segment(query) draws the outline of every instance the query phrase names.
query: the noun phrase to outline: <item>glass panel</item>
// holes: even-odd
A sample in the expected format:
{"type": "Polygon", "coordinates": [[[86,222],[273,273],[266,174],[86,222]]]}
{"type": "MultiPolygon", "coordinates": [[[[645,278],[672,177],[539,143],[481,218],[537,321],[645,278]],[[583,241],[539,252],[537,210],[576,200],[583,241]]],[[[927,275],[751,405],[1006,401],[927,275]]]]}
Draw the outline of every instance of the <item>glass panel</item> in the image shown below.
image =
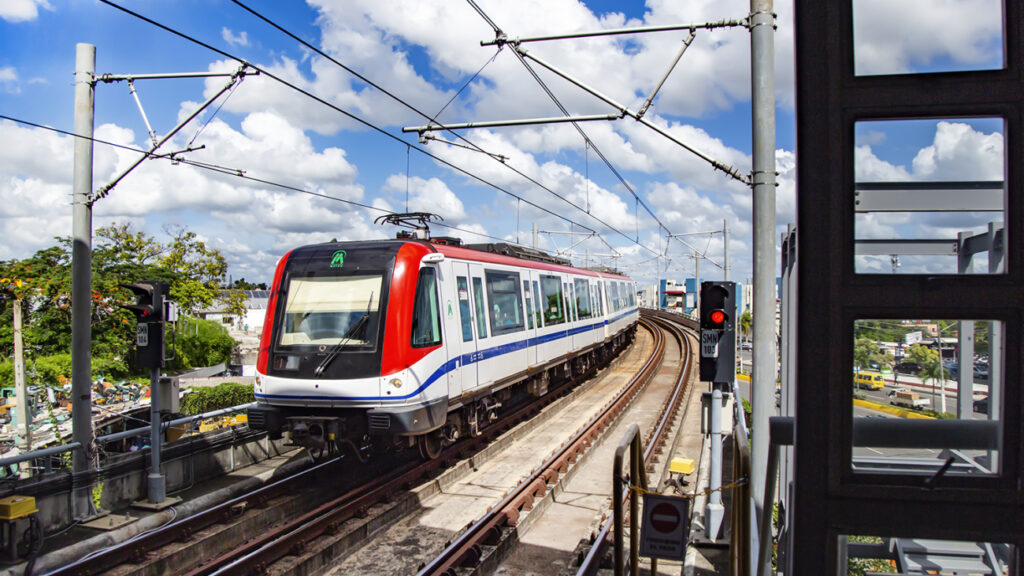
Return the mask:
{"type": "Polygon", "coordinates": [[[855,126],[855,269],[858,274],[943,274],[1004,273],[1003,232],[1006,210],[1004,121],[999,118],[972,118],[857,122],[855,126]]]}
{"type": "Polygon", "coordinates": [[[998,542],[986,542],[939,540],[908,537],[887,537],[860,535],[840,535],[838,545],[841,565],[845,565],[846,570],[838,573],[850,575],[865,574],[1016,574],[1011,559],[1015,557],[1013,544],[998,542]]]}
{"type": "Polygon", "coordinates": [[[537,299],[535,307],[536,324],[539,329],[542,325],[542,310],[541,312],[542,304],[541,295],[537,281],[533,281],[533,293],[535,294],[537,299]]]}
{"type": "Polygon", "coordinates": [[[441,344],[440,315],[436,287],[436,271],[432,268],[422,268],[420,272],[415,295],[412,322],[412,336],[411,343],[412,347],[423,347],[441,344]]]}
{"type": "Polygon", "coordinates": [[[576,321],[576,312],[574,304],[574,300],[571,287],[568,283],[563,283],[563,288],[565,297],[568,304],[567,309],[568,315],[570,321],[576,321]]]}
{"type": "Polygon", "coordinates": [[[306,345],[339,345],[343,349],[358,349],[362,351],[375,348],[383,279],[383,275],[377,275],[294,278],[289,279],[283,326],[279,343],[283,346],[306,345]]]}
{"type": "Polygon", "coordinates": [[[467,277],[458,276],[457,283],[459,306],[463,341],[466,342],[473,340],[472,325],[472,317],[467,277]]]}
{"type": "Polygon", "coordinates": [[[997,475],[1002,432],[1000,399],[1003,395],[1003,352],[1002,323],[978,320],[934,319],[861,319],[854,324],[853,385],[853,471],[867,473],[933,475],[949,461],[945,475],[997,475]],[[974,364],[972,370],[964,371],[959,368],[964,363],[974,364]]]}
{"type": "Polygon", "coordinates": [[[591,317],[591,307],[589,289],[589,284],[587,280],[576,279],[574,280],[577,306],[580,318],[587,318],[591,317]]]}
{"type": "Polygon", "coordinates": [[[477,325],[477,334],[479,339],[487,338],[488,336],[483,295],[483,287],[482,280],[477,277],[472,278],[473,288],[473,292],[477,325]]]}
{"type": "Polygon", "coordinates": [[[1000,69],[1004,67],[1003,34],[1003,5],[1001,0],[953,0],[928,3],[885,0],[852,0],[855,75],[879,75],[1000,69]]]}
{"type": "Polygon", "coordinates": [[[524,280],[522,283],[526,302],[526,310],[527,324],[529,329],[534,329],[534,314],[529,281],[524,280]]]}
{"type": "Polygon", "coordinates": [[[486,271],[485,275],[490,306],[490,314],[491,330],[493,335],[509,333],[523,330],[525,326],[522,312],[521,297],[519,290],[519,273],[486,271]]]}
{"type": "Polygon", "coordinates": [[[561,289],[561,282],[558,277],[550,276],[541,276],[540,280],[544,305],[543,315],[545,326],[563,323],[565,319],[563,307],[563,299],[561,289]]]}

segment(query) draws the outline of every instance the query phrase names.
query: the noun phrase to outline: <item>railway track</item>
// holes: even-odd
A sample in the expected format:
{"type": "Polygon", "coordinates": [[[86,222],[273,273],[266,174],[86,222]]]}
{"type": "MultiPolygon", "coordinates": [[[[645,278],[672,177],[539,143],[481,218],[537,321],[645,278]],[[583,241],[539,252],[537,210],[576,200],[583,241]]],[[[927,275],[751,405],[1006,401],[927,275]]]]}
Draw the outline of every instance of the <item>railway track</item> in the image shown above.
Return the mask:
{"type": "Polygon", "coordinates": [[[561,402],[579,392],[572,390],[578,381],[590,378],[599,368],[595,367],[564,383],[547,395],[514,411],[505,418],[485,428],[479,437],[465,439],[443,450],[437,459],[425,462],[414,459],[388,460],[377,466],[348,466],[343,458],[333,458],[300,475],[279,481],[131,539],[96,552],[46,573],[55,575],[124,574],[252,574],[275,570],[274,563],[283,557],[299,557],[316,546],[318,539],[331,540],[346,526],[366,522],[351,539],[358,542],[372,530],[373,508],[393,508],[392,515],[401,514],[411,506],[412,488],[430,481],[441,482],[440,474],[457,462],[480,461],[486,451],[495,449],[499,437],[521,423],[530,421],[549,404],[561,402]],[[323,499],[325,493],[337,494],[335,498],[323,499]]]}
{"type": "MultiPolygon", "coordinates": [[[[517,483],[511,478],[505,494],[490,494],[490,510],[468,525],[447,525],[438,532],[444,539],[426,548],[427,557],[393,573],[452,574],[471,568],[492,566],[514,546],[518,526],[548,492],[573,473],[578,464],[653,377],[665,352],[665,331],[658,320],[643,320],[645,338],[618,359],[622,369],[639,371],[625,387],[618,381],[602,385],[601,377],[573,390],[571,381],[544,399],[554,404],[546,409],[541,401],[523,407],[510,417],[487,428],[480,438],[465,439],[444,450],[439,458],[425,463],[412,459],[377,462],[378,466],[351,466],[342,458],[331,459],[295,478],[289,478],[178,521],[55,570],[50,574],[282,574],[324,572],[339,560],[371,547],[387,528],[412,515],[428,512],[426,500],[468,479],[499,453],[512,452],[518,440],[544,427],[547,418],[577,418],[573,428],[560,419],[547,426],[557,431],[556,448],[547,458],[540,458],[528,447],[519,449],[536,458],[530,474],[517,483]],[[594,415],[573,405],[593,406],[594,398],[602,395],[602,409],[594,415]],[[563,440],[566,429],[578,430],[568,441],[563,440]],[[334,497],[323,499],[326,490],[333,489],[334,497]],[[553,415],[534,418],[543,411],[553,415]]],[[[680,374],[673,393],[666,396],[657,425],[652,425],[648,437],[659,445],[682,392],[680,374]]],[[[617,378],[615,371],[603,371],[602,379],[617,378]]],[[[685,336],[673,335],[677,342],[686,342],[685,336]]]]}
{"type": "MultiPolygon", "coordinates": [[[[419,576],[438,575],[453,575],[469,569],[474,573],[481,568],[493,568],[513,546],[519,522],[534,506],[596,444],[602,440],[602,436],[626,411],[659,369],[665,353],[665,332],[649,320],[640,320],[654,338],[653,352],[637,373],[619,393],[528,476],[520,482],[483,517],[470,526],[432,561],[418,572],[419,576]]],[[[662,412],[669,412],[667,403],[662,412]]]]}

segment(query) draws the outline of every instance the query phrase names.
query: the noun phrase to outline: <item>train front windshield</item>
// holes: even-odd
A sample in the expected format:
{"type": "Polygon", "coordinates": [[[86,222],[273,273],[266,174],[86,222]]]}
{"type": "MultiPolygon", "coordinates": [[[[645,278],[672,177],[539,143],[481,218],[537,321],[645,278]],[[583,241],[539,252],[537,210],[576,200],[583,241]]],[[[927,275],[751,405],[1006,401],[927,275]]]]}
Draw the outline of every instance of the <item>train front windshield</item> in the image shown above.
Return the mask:
{"type": "Polygon", "coordinates": [[[377,348],[378,323],[384,279],[382,274],[318,277],[293,277],[288,281],[287,296],[278,344],[282,346],[328,346],[341,350],[371,351],[377,348]]]}

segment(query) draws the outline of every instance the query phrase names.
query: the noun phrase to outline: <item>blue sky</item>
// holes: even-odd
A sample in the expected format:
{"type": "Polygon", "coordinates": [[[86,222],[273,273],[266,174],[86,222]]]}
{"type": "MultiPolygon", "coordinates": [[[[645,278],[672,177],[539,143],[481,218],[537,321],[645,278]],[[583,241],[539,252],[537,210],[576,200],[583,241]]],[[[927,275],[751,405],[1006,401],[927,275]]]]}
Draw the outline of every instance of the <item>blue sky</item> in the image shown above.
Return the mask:
{"type": "MultiPolygon", "coordinates": [[[[631,119],[580,125],[656,218],[647,213],[570,125],[464,130],[459,134],[490,152],[508,156],[506,163],[436,141],[423,146],[400,128],[425,124],[423,119],[228,0],[120,1],[116,3],[268,70],[380,128],[391,137],[353,123],[337,111],[265,77],[248,78],[189,125],[163,150],[181,150],[192,140],[206,149],[188,154],[188,159],[240,170],[253,177],[392,211],[408,210],[438,212],[455,230],[435,226],[433,234],[461,236],[467,242],[507,240],[529,244],[534,221],[542,231],[540,248],[565,252],[581,265],[585,258],[613,265],[647,283],[666,267],[677,280],[693,274],[692,249],[664,235],[720,230],[723,218],[729,220],[731,279],[742,281],[751,275],[751,203],[749,189],[631,119]],[[416,150],[416,146],[548,211],[539,211],[416,150]],[[587,228],[598,233],[587,240],[563,234],[587,228]]],[[[495,34],[467,1],[310,0],[306,3],[247,0],[246,5],[427,114],[447,123],[561,116],[510,49],[479,46],[495,34]],[[481,74],[445,108],[482,66],[481,74]]],[[[233,277],[267,282],[277,259],[293,246],[332,239],[353,240],[392,236],[396,230],[373,225],[376,211],[164,161],[147,161],[96,205],[94,227],[124,221],[164,241],[167,226],[187,226],[227,256],[233,277]]],[[[65,130],[72,129],[75,43],[96,45],[96,73],[139,74],[235,70],[238,63],[95,0],[8,0],[0,4],[0,114],[65,130]]],[[[855,0],[859,74],[999,67],[1002,60],[998,0],[887,1],[855,0]],[[888,33],[889,23],[921,3],[930,6],[899,34],[888,33]]],[[[749,33],[743,28],[699,32],[646,116],[692,146],[746,174],[750,169],[749,33]]],[[[23,258],[71,233],[71,138],[0,119],[0,259],[23,258]]],[[[896,124],[875,122],[858,127],[858,179],[958,179],[1001,179],[1002,121],[949,119],[896,124]]],[[[476,2],[511,37],[609,28],[745,18],[749,5],[746,1],[648,2],[525,0],[516,3],[476,2]]],[[[635,110],[667,68],[686,33],[674,32],[638,36],[526,44],[527,50],[635,110]]],[[[777,205],[779,231],[795,219],[792,5],[776,1],[777,168],[780,172],[777,205]]],[[[161,136],[225,83],[225,79],[136,80],[136,88],[154,132],[161,136]]],[[[147,146],[146,127],[124,82],[96,86],[96,136],[136,148],[147,146]]],[[[605,114],[614,109],[545,71],[538,74],[572,114],[605,114]]],[[[96,144],[94,188],[102,187],[137,155],[96,144]]],[[[700,266],[704,278],[721,278],[722,238],[688,237],[708,260],[700,266]]],[[[900,224],[880,219],[863,228],[869,236],[894,232],[900,224]]]]}

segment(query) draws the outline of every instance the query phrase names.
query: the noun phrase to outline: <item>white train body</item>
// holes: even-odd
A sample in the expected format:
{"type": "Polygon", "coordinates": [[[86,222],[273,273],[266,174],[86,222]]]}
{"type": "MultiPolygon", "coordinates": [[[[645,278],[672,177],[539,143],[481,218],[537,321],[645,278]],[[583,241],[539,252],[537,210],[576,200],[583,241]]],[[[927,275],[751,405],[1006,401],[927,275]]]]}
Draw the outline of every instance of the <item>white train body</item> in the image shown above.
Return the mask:
{"type": "MultiPolygon", "coordinates": [[[[521,396],[546,394],[550,381],[568,377],[607,357],[631,338],[638,316],[635,283],[627,277],[451,245],[413,240],[397,240],[323,244],[295,249],[279,262],[270,298],[257,369],[256,408],[250,410],[250,427],[292,433],[295,441],[316,447],[331,439],[379,436],[418,436],[438,431],[448,438],[479,431],[481,417],[493,418],[499,407],[521,396]]],[[[493,250],[509,250],[503,245],[488,245],[493,250]]]]}

